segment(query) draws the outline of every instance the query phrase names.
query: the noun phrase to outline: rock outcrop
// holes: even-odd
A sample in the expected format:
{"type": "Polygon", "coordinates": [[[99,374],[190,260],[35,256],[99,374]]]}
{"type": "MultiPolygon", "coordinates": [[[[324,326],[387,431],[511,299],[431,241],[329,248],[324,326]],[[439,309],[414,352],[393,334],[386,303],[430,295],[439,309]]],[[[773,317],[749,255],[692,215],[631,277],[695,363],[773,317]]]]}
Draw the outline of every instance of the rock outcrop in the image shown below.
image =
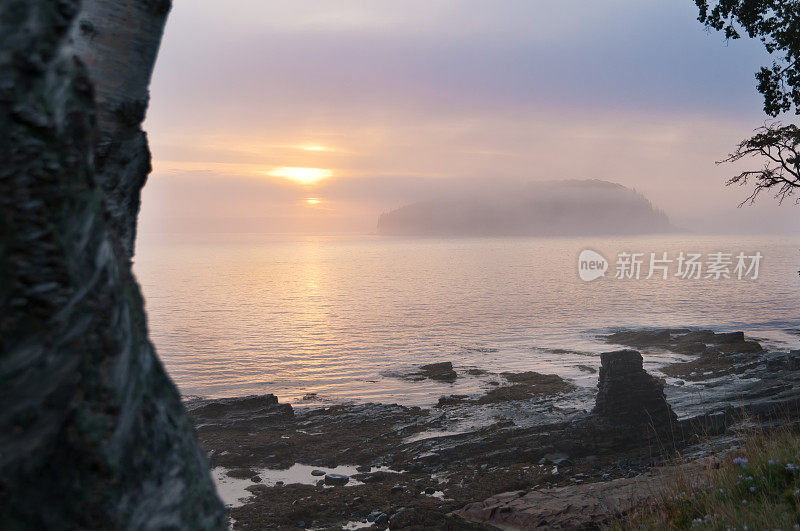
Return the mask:
{"type": "MultiPolygon", "coordinates": [[[[0,173],[0,415],[0,521],[10,529],[225,529],[225,514],[178,393],[160,363],[148,338],[142,298],[129,263],[138,192],[150,163],[143,164],[142,137],[131,144],[113,140],[98,153],[98,141],[105,138],[103,102],[97,112],[94,70],[78,57],[70,35],[100,31],[81,17],[102,7],[109,25],[124,26],[152,45],[139,51],[151,67],[169,3],[150,0],[7,0],[0,3],[0,173]],[[117,173],[121,165],[106,165],[99,174],[97,168],[104,160],[138,160],[128,176],[117,173]],[[126,206],[120,208],[111,198],[115,193],[126,206]]],[[[131,44],[124,39],[96,34],[93,38],[110,45],[96,48],[96,58],[117,63],[117,69],[146,85],[150,71],[115,54],[131,44]]],[[[144,107],[135,113],[119,109],[130,130],[138,130],[144,107]]]]}
{"type": "Polygon", "coordinates": [[[761,364],[758,354],[763,352],[763,348],[757,341],[746,339],[743,332],[716,333],[710,330],[666,329],[621,331],[601,337],[608,342],[643,349],[662,349],[686,355],[695,355],[699,357],[689,361],[673,362],[660,370],[666,375],[688,381],[696,381],[707,380],[745,371],[751,366],[761,364]]]}
{"type": "Polygon", "coordinates": [[[413,380],[418,380],[429,379],[438,381],[451,383],[455,381],[458,376],[454,369],[451,362],[439,362],[420,366],[418,371],[411,374],[409,378],[413,380]]]}
{"type": "Polygon", "coordinates": [[[601,354],[601,367],[599,372],[598,391],[594,413],[601,418],[615,424],[632,426],[651,425],[657,428],[676,422],[677,417],[667,402],[663,391],[664,382],[649,374],[643,368],[643,359],[640,353],[634,350],[613,351],[601,354]]]}
{"type": "Polygon", "coordinates": [[[246,430],[264,423],[279,422],[293,419],[294,411],[291,405],[286,403],[280,404],[276,396],[272,394],[267,395],[254,395],[236,398],[226,398],[214,400],[202,399],[194,399],[187,402],[187,408],[197,427],[201,428],[210,425],[246,430]]]}
{"type": "Polygon", "coordinates": [[[632,511],[658,503],[657,495],[666,485],[673,484],[677,477],[694,477],[702,468],[695,463],[688,466],[655,469],[646,475],[587,484],[498,494],[484,501],[471,503],[451,514],[457,522],[464,521],[509,530],[544,529],[593,529],[600,528],[632,511]]]}
{"type": "Polygon", "coordinates": [[[736,354],[749,354],[761,352],[763,348],[757,341],[746,339],[743,332],[716,333],[710,330],[668,329],[657,329],[655,330],[620,331],[600,338],[612,343],[638,348],[659,348],[683,354],[703,354],[709,352],[719,352],[727,355],[736,354]]]}

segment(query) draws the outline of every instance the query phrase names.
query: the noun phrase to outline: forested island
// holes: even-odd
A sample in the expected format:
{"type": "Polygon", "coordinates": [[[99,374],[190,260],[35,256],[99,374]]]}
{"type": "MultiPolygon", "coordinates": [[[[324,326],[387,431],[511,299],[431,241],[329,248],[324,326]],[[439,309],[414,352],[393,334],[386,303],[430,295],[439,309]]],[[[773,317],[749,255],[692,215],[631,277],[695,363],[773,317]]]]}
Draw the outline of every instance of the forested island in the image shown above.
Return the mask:
{"type": "Polygon", "coordinates": [[[378,234],[392,236],[449,237],[534,236],[576,236],[648,234],[672,232],[676,230],[664,212],[658,209],[642,194],[618,184],[600,180],[570,180],[566,181],[536,183],[524,187],[502,189],[486,194],[456,194],[449,197],[409,204],[380,216],[377,227],[378,234]]]}

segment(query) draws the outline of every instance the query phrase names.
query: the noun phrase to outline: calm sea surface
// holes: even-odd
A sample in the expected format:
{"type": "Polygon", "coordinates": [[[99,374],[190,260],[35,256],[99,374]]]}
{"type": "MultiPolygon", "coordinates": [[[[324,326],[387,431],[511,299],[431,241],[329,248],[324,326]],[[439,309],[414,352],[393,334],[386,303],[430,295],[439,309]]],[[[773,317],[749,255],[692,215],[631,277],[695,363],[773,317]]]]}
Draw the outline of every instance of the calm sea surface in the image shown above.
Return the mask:
{"type": "MultiPolygon", "coordinates": [[[[578,369],[577,365],[599,366],[599,352],[611,349],[594,336],[618,328],[689,327],[744,331],[778,350],[800,347],[800,240],[788,238],[677,235],[628,238],[400,240],[369,236],[270,238],[232,243],[139,243],[134,267],[146,297],[151,336],[166,367],[184,395],[219,397],[271,392],[296,405],[306,393],[318,393],[314,402],[373,401],[431,405],[441,394],[476,393],[487,386],[486,378],[463,376],[454,385],[431,382],[410,382],[399,377],[422,363],[452,361],[457,371],[478,368],[495,372],[532,370],[559,374],[587,387],[596,384],[596,377],[578,369]],[[675,260],[680,251],[700,253],[762,253],[758,279],[682,279],[674,276],[678,265],[670,263],[669,278],[646,279],[651,251],[675,260]],[[607,276],[587,283],[578,277],[578,254],[587,248],[603,254],[611,262],[607,276]],[[620,251],[645,253],[641,279],[614,279],[617,257],[620,251]]],[[[670,359],[667,354],[646,356],[652,370],[670,359]]]]}

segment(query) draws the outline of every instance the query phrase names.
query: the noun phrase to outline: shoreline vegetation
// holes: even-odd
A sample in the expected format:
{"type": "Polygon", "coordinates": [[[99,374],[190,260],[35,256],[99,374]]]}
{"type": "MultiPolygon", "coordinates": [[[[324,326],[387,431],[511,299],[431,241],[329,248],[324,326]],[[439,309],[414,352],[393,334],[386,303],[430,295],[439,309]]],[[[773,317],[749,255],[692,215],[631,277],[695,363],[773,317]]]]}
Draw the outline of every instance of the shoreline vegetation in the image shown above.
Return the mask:
{"type": "MultiPolygon", "coordinates": [[[[761,502],[775,508],[775,523],[798,518],[796,499],[784,495],[793,484],[785,478],[760,484],[762,495],[743,498],[751,507],[730,509],[708,491],[686,490],[686,485],[727,483],[726,492],[735,487],[732,458],[747,458],[755,474],[765,474],[758,444],[768,444],[776,429],[785,445],[769,448],[784,466],[800,466],[800,457],[788,456],[786,448],[797,448],[793,427],[800,411],[798,395],[800,352],[767,350],[742,332],[718,333],[706,330],[663,329],[619,332],[602,337],[614,350],[601,355],[596,395],[592,396],[557,376],[530,372],[492,374],[499,383],[481,396],[445,395],[431,409],[393,404],[348,404],[295,408],[270,395],[185,402],[228,509],[234,529],[387,529],[450,529],[618,527],[735,528],[736,518],[757,517],[761,502]],[[683,354],[686,360],[663,367],[671,383],[645,372],[641,353],[665,351],[683,354]]],[[[446,362],[421,366],[404,377],[412,382],[428,379],[452,383],[463,371],[446,362]]],[[[463,374],[470,374],[487,369],[469,368],[463,374]]]]}
{"type": "Polygon", "coordinates": [[[737,443],[725,455],[695,462],[685,460],[674,481],[664,485],[646,511],[641,506],[613,525],[614,529],[671,528],[773,529],[792,530],[800,528],[800,433],[790,418],[786,418],[786,427],[743,427],[737,443]]]}

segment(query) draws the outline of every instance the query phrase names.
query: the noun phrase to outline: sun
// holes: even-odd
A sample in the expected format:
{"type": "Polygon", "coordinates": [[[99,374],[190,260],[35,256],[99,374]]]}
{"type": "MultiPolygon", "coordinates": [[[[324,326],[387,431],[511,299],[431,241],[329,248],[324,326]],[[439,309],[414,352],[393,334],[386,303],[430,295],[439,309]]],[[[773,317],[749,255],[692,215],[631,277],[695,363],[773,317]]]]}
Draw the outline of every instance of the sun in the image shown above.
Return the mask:
{"type": "Polygon", "coordinates": [[[331,151],[331,149],[325,146],[319,145],[302,145],[297,147],[302,150],[309,151],[317,151],[322,152],[327,151],[331,151]]]}
{"type": "Polygon", "coordinates": [[[264,172],[267,175],[274,177],[283,178],[302,185],[312,185],[329,178],[333,176],[333,172],[329,169],[301,167],[278,167],[271,170],[264,172]]]}
{"type": "Polygon", "coordinates": [[[320,199],[314,198],[307,198],[303,200],[307,205],[312,207],[318,205],[322,202],[320,199]]]}

